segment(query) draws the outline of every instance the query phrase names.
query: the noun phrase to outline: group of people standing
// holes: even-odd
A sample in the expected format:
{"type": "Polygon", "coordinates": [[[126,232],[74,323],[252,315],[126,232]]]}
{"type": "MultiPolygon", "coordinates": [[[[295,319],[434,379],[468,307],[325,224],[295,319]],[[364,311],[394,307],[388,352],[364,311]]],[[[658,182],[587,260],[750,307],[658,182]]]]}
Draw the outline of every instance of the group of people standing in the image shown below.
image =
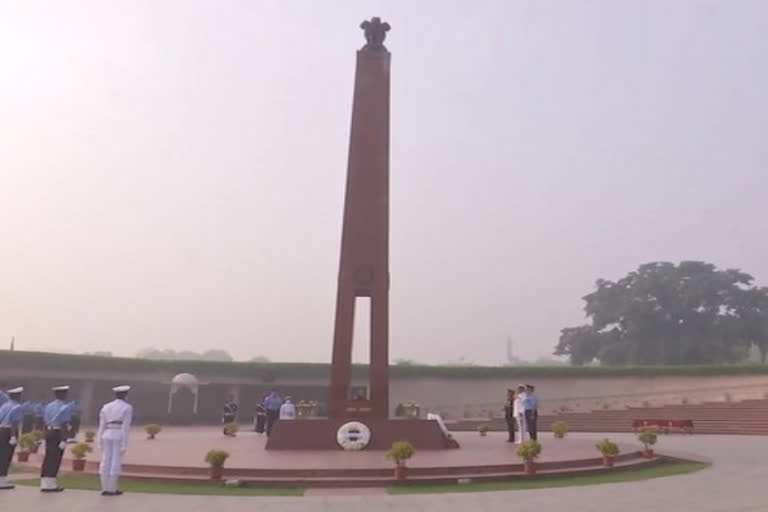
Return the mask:
{"type": "MultiPolygon", "coordinates": [[[[296,419],[297,414],[296,407],[289,395],[284,399],[278,394],[276,390],[271,390],[256,407],[254,419],[254,431],[269,436],[278,420],[291,420],[296,419]]],[[[238,407],[232,396],[225,402],[222,421],[225,425],[235,421],[237,416],[238,407]]],[[[224,434],[228,435],[225,428],[224,434]]]]}
{"type": "Polygon", "coordinates": [[[507,390],[507,399],[505,403],[505,418],[509,432],[508,442],[519,444],[529,439],[537,441],[538,398],[535,393],[535,389],[533,385],[528,384],[526,385],[519,385],[516,390],[511,388],[507,390]]]}
{"type": "MultiPolygon", "coordinates": [[[[99,416],[99,427],[97,436],[101,453],[99,471],[103,496],[118,496],[122,494],[118,486],[118,479],[121,471],[122,459],[127,449],[128,436],[133,416],[133,408],[125,399],[131,386],[117,386],[112,389],[115,394],[115,400],[109,402],[101,408],[99,416]]],[[[73,419],[77,428],[80,419],[74,415],[78,410],[77,403],[66,400],[70,387],[65,385],[53,387],[54,400],[44,406],[42,413],[42,428],[45,438],[45,452],[41,472],[40,490],[44,493],[55,493],[63,491],[56,481],[68,439],[73,435],[73,419]]],[[[15,487],[8,482],[7,477],[19,436],[22,431],[26,407],[22,400],[24,387],[17,387],[4,392],[0,391],[0,490],[9,490],[15,487]]]]}

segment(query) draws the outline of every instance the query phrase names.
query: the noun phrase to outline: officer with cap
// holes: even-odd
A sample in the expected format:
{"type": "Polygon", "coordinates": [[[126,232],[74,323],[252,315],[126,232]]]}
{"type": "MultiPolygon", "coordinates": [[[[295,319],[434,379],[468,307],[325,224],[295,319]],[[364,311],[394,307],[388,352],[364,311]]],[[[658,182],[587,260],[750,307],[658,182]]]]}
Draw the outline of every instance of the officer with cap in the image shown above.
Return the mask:
{"type": "Polygon", "coordinates": [[[41,492],[50,493],[64,491],[57,484],[57,477],[66,445],[66,436],[71,418],[72,402],[66,402],[69,386],[57,386],[52,388],[56,399],[46,405],[43,416],[45,427],[45,433],[46,449],[41,472],[41,492]]]}
{"type": "Polygon", "coordinates": [[[99,471],[103,496],[118,496],[122,494],[118,487],[118,481],[121,471],[122,459],[126,452],[129,434],[132,422],[133,406],[124,400],[131,386],[123,385],[112,388],[116,396],[115,400],[109,402],[103,406],[100,412],[98,437],[100,446],[101,456],[99,471]]]}
{"type": "Polygon", "coordinates": [[[8,390],[8,398],[0,407],[0,490],[7,490],[15,488],[8,481],[7,476],[16,446],[24,410],[21,400],[23,391],[23,387],[19,387],[8,390]]]}

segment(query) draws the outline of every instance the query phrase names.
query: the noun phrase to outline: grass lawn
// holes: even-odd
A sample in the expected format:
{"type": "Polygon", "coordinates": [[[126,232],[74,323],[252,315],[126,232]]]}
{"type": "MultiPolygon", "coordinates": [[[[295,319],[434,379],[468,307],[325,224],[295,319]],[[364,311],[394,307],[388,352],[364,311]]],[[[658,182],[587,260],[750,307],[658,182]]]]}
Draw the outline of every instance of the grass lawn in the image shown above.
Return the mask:
{"type": "MultiPolygon", "coordinates": [[[[235,488],[226,487],[221,483],[188,483],[166,482],[159,480],[146,480],[123,478],[120,482],[120,489],[125,492],[168,494],[240,496],[303,496],[305,491],[303,488],[251,488],[247,487],[235,488]]],[[[59,485],[67,489],[100,491],[100,483],[97,477],[86,475],[65,475],[58,478],[59,485]]],[[[25,479],[12,482],[18,485],[39,486],[39,479],[25,479]]]]}
{"type": "Polygon", "coordinates": [[[635,481],[690,473],[707,468],[708,464],[698,463],[665,463],[655,466],[634,470],[624,470],[589,476],[582,476],[538,479],[534,480],[521,480],[444,485],[404,485],[390,486],[387,491],[391,494],[410,494],[501,491],[578,486],[635,481]]]}

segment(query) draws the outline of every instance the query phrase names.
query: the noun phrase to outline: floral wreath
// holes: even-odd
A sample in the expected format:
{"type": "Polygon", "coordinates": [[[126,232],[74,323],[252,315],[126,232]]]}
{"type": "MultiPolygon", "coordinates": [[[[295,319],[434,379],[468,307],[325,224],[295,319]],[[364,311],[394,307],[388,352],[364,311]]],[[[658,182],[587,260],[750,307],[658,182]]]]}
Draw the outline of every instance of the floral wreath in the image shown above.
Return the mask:
{"type": "Polygon", "coordinates": [[[356,451],[364,449],[370,443],[371,432],[369,428],[361,422],[354,421],[343,424],[337,431],[337,442],[344,450],[351,451],[356,451]]]}

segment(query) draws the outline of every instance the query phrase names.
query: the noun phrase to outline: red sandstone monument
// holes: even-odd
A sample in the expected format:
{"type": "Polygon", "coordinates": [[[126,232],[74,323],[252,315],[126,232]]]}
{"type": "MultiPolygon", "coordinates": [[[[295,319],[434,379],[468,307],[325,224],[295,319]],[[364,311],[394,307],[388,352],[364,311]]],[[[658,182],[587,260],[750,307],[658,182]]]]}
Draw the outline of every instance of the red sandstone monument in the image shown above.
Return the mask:
{"type": "Polygon", "coordinates": [[[436,421],[389,419],[388,307],[389,287],[389,151],[390,53],[383,44],[390,26],[377,17],[361,23],[367,43],[358,51],[353,103],[343,225],[329,396],[329,418],[323,419],[278,422],[266,445],[266,449],[341,449],[337,441],[338,428],[351,421],[359,422],[371,432],[367,449],[388,449],[394,440],[408,440],[420,449],[438,449],[450,447],[452,443],[443,433],[436,421]],[[358,298],[370,298],[370,356],[368,396],[350,397],[351,363],[355,306],[358,298]]]}

